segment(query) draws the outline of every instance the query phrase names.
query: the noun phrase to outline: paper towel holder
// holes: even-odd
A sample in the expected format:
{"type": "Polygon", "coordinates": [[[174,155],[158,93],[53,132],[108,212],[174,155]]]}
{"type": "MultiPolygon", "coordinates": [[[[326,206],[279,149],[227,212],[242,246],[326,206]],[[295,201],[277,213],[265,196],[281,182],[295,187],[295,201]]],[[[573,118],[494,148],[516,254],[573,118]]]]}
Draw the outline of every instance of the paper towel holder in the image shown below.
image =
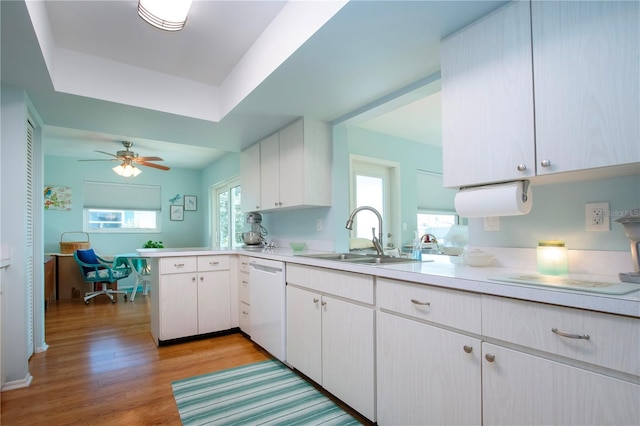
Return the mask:
{"type": "MultiPolygon", "coordinates": [[[[521,181],[516,181],[522,183],[523,190],[522,195],[522,202],[525,203],[529,200],[527,195],[530,182],[529,180],[523,180],[521,181]]],[[[467,189],[473,188],[477,188],[477,186],[469,186],[467,187],[460,187],[460,191],[467,189]]]]}

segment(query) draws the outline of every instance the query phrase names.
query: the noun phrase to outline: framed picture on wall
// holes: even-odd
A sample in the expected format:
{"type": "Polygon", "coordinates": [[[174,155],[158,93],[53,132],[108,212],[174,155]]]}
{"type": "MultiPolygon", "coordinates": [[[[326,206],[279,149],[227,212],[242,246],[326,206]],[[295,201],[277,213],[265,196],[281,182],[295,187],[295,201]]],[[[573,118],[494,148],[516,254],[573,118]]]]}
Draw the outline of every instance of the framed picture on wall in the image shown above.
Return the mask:
{"type": "Polygon", "coordinates": [[[173,221],[183,221],[184,219],[184,206],[180,205],[171,205],[170,208],[170,220],[173,221]]]}
{"type": "Polygon", "coordinates": [[[185,195],[184,198],[184,210],[187,211],[196,211],[197,209],[197,197],[195,196],[189,195],[185,195]]]}

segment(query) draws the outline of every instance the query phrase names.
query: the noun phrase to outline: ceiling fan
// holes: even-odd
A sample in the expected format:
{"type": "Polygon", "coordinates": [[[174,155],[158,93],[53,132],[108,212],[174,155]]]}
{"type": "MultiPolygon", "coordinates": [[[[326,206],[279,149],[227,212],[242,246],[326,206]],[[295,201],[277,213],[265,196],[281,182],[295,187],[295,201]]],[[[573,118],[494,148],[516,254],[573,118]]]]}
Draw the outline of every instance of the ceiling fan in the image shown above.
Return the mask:
{"type": "Polygon", "coordinates": [[[127,141],[122,141],[125,150],[117,151],[115,155],[107,152],[95,150],[97,152],[111,156],[112,159],[79,160],[82,161],[122,161],[121,167],[125,167],[129,166],[133,168],[134,164],[150,167],[166,171],[171,169],[169,167],[149,162],[152,161],[165,161],[161,158],[156,156],[148,157],[139,157],[138,154],[130,150],[134,143],[127,141]]]}

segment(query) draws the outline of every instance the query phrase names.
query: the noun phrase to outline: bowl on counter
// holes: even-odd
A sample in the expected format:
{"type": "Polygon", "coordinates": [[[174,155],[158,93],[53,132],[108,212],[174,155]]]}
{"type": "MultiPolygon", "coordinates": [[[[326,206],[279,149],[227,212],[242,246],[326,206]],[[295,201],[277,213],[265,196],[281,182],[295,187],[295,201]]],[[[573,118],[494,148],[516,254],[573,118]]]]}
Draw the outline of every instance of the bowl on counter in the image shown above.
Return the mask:
{"type": "Polygon", "coordinates": [[[293,251],[302,251],[306,249],[307,247],[306,243],[304,242],[290,242],[289,244],[293,251]]]}
{"type": "Polygon", "coordinates": [[[491,254],[478,249],[474,249],[464,253],[462,256],[463,259],[466,264],[473,267],[484,267],[490,265],[493,261],[495,257],[491,254]]]}
{"type": "Polygon", "coordinates": [[[457,256],[461,255],[464,251],[464,247],[458,247],[446,246],[441,248],[441,250],[442,254],[452,256],[457,256]]]}

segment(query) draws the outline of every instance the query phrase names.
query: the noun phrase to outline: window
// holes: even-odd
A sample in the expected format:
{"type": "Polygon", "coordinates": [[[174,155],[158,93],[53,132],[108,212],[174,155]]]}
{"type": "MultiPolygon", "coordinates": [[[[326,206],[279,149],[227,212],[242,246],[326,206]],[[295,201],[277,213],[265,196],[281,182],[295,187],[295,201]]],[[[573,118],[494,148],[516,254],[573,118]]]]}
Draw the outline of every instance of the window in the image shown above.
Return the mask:
{"type": "Polygon", "coordinates": [[[458,217],[455,213],[441,212],[417,212],[417,222],[419,235],[430,234],[434,235],[437,238],[438,242],[443,242],[444,238],[447,234],[450,228],[458,223],[458,217]]]}
{"type": "Polygon", "coordinates": [[[84,203],[83,214],[83,228],[84,232],[101,233],[156,233],[161,232],[161,191],[159,186],[104,183],[100,182],[83,182],[84,203]]]}
{"type": "Polygon", "coordinates": [[[223,248],[236,248],[243,245],[243,231],[244,221],[240,203],[241,201],[241,188],[238,180],[236,179],[227,183],[217,186],[212,189],[213,213],[212,217],[213,221],[212,227],[215,231],[213,238],[213,246],[223,248]]]}
{"type": "MultiPolygon", "coordinates": [[[[383,236],[385,245],[399,243],[393,239],[393,235],[400,235],[399,230],[393,226],[397,222],[394,217],[399,217],[399,205],[398,190],[394,191],[390,188],[398,188],[398,163],[355,155],[351,155],[351,210],[363,206],[369,206],[378,210],[383,219],[383,236]]],[[[372,239],[372,228],[376,228],[376,236],[378,232],[378,218],[371,212],[364,211],[357,215],[351,237],[372,239]]]]}

